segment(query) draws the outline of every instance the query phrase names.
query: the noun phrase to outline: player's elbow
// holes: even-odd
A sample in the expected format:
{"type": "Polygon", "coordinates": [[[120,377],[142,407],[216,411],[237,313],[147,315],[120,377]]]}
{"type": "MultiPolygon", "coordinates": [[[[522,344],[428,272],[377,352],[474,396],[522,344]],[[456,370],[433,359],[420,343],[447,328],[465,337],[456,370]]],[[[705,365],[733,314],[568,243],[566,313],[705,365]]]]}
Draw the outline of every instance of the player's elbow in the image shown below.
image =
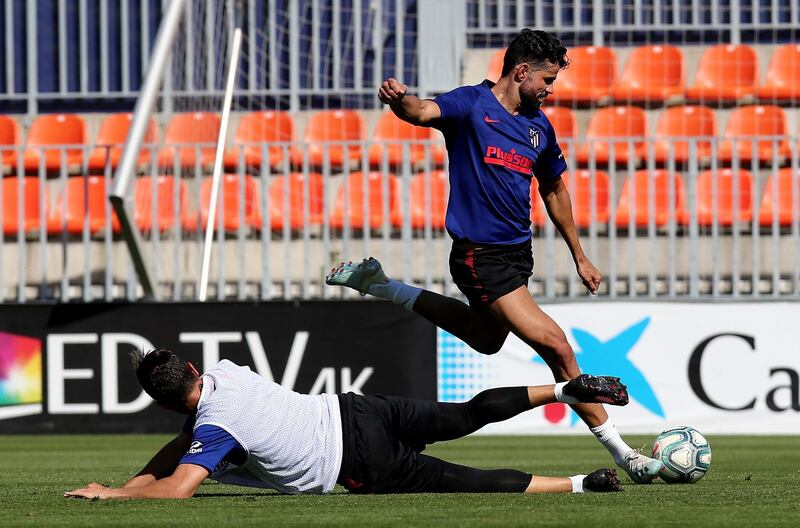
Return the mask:
{"type": "Polygon", "coordinates": [[[438,106],[433,100],[419,100],[419,104],[414,104],[404,107],[399,111],[394,112],[402,119],[416,126],[430,126],[442,115],[438,106]]]}
{"type": "Polygon", "coordinates": [[[178,499],[187,499],[193,497],[196,491],[196,488],[184,487],[179,487],[173,490],[173,495],[169,498],[178,499]]]}

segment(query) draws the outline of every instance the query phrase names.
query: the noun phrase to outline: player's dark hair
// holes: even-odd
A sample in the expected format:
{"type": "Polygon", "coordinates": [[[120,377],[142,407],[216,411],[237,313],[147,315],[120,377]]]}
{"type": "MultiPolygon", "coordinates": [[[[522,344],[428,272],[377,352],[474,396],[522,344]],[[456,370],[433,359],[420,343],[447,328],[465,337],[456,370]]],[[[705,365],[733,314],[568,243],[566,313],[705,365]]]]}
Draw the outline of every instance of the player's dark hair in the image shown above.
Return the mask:
{"type": "Polygon", "coordinates": [[[192,389],[197,378],[196,374],[191,370],[188,364],[169,350],[154,350],[147,353],[136,351],[131,354],[133,365],[139,383],[148,395],[158,402],[170,406],[181,406],[192,389]]]}
{"type": "Polygon", "coordinates": [[[567,49],[555,35],[539,30],[533,30],[525,28],[511,41],[505,54],[502,72],[503,76],[507,75],[516,65],[524,63],[532,64],[535,69],[545,68],[545,63],[558,64],[561,69],[565,68],[569,63],[566,53],[567,49]]]}

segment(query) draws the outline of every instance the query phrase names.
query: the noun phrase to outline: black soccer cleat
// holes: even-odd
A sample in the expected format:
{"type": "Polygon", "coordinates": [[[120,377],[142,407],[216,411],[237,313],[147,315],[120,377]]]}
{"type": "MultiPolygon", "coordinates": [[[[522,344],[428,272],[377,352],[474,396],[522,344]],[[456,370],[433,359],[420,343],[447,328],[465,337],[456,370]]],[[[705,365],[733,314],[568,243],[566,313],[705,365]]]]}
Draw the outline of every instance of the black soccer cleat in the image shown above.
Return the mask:
{"type": "Polygon", "coordinates": [[[598,403],[621,406],[627,405],[629,401],[627,388],[617,377],[603,376],[594,376],[586,374],[581,375],[569,381],[563,388],[563,393],[567,395],[575,398],[582,403],[598,403]]]}
{"type": "Polygon", "coordinates": [[[619,492],[623,490],[621,483],[615,469],[602,468],[591,473],[583,479],[583,488],[585,492],[619,492]]]}

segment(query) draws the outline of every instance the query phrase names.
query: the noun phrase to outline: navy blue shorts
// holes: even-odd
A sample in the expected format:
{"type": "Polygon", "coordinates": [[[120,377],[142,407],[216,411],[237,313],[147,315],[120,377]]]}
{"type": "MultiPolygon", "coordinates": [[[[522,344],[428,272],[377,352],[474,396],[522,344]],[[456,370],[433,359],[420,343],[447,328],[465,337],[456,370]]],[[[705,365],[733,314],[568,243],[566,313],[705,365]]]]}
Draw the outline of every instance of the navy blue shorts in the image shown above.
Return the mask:
{"type": "Polygon", "coordinates": [[[527,286],[534,266],[531,239],[521,244],[509,245],[476,244],[464,239],[454,240],[449,259],[450,271],[454,282],[467,298],[472,307],[486,307],[501,297],[523,286],[527,286]]]}

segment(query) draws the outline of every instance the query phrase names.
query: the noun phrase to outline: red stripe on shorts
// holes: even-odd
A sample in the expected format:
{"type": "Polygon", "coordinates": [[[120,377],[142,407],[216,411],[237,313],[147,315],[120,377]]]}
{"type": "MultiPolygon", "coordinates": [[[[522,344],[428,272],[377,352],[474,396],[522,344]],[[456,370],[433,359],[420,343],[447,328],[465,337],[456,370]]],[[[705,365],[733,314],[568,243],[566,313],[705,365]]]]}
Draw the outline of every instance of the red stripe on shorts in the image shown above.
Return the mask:
{"type": "MultiPolygon", "coordinates": [[[[480,281],[477,271],[474,265],[474,248],[469,248],[466,254],[465,263],[470,270],[472,276],[475,282],[475,290],[484,290],[483,286],[480,281]]],[[[487,293],[483,293],[480,298],[484,304],[488,304],[489,300],[487,293]]]]}

